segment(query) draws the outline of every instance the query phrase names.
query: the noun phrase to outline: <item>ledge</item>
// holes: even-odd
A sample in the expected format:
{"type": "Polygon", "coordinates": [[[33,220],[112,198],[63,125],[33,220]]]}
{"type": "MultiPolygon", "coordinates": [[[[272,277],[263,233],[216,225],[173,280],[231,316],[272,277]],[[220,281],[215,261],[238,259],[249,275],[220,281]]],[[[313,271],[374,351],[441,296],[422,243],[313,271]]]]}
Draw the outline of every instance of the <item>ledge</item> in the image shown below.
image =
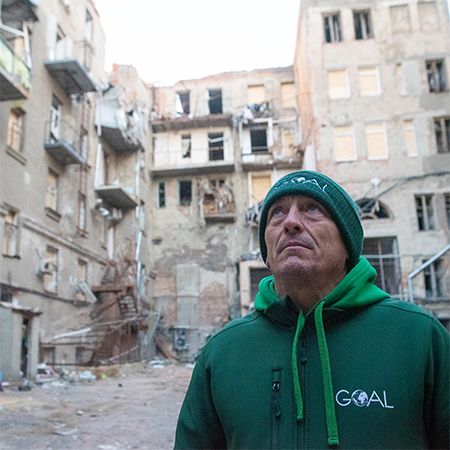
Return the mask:
{"type": "Polygon", "coordinates": [[[6,148],[6,153],[8,154],[19,162],[23,165],[26,165],[27,160],[25,156],[24,156],[19,152],[15,150],[8,146],[6,148]]]}

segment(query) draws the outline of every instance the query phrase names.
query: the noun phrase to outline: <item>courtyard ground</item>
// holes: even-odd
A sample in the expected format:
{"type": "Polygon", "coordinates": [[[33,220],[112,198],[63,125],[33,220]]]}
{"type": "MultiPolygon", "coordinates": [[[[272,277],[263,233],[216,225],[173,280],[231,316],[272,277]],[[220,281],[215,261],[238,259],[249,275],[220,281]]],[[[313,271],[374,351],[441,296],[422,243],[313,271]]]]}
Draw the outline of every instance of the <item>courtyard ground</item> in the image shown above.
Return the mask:
{"type": "Polygon", "coordinates": [[[39,386],[34,386],[28,391],[19,391],[17,385],[10,385],[0,392],[0,449],[41,450],[58,450],[62,449],[85,450],[164,449],[173,448],[176,421],[183,398],[192,373],[192,367],[175,364],[150,364],[139,363],[92,371],[98,376],[96,381],[75,381],[59,380],[39,386]]]}

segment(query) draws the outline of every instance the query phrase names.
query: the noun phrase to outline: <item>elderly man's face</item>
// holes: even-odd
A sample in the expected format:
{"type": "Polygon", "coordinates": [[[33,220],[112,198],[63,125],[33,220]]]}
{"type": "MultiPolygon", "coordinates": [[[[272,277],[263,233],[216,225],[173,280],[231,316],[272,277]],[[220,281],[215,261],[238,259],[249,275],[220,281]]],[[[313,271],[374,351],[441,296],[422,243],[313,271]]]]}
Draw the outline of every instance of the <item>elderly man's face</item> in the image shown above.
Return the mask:
{"type": "Polygon", "coordinates": [[[335,277],[346,272],[346,262],[348,254],[338,229],[328,212],[319,202],[309,197],[292,195],[282,197],[275,202],[268,211],[268,216],[265,237],[267,248],[267,263],[274,275],[315,275],[335,277]]]}

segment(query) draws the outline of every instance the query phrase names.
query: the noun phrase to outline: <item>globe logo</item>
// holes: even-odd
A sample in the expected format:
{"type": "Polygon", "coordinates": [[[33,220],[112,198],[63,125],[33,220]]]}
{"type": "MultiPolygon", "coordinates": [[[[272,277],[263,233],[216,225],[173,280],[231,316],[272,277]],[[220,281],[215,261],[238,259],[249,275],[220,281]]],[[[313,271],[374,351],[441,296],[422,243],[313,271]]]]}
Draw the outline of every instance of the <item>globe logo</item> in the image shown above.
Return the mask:
{"type": "Polygon", "coordinates": [[[351,397],[352,402],[357,406],[359,407],[363,407],[367,405],[369,399],[367,394],[365,391],[361,390],[358,390],[354,391],[351,397]]]}

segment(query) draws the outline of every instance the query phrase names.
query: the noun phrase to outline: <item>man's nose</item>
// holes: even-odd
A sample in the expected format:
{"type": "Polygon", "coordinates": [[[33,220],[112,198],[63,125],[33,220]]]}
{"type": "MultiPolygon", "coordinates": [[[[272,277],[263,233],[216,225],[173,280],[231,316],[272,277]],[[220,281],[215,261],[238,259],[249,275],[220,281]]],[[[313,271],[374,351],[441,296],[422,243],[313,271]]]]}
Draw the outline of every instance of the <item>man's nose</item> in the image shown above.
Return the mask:
{"type": "Polygon", "coordinates": [[[301,212],[295,207],[291,207],[285,219],[284,224],[284,228],[287,233],[294,233],[303,231],[304,227],[303,218],[301,212]]]}

